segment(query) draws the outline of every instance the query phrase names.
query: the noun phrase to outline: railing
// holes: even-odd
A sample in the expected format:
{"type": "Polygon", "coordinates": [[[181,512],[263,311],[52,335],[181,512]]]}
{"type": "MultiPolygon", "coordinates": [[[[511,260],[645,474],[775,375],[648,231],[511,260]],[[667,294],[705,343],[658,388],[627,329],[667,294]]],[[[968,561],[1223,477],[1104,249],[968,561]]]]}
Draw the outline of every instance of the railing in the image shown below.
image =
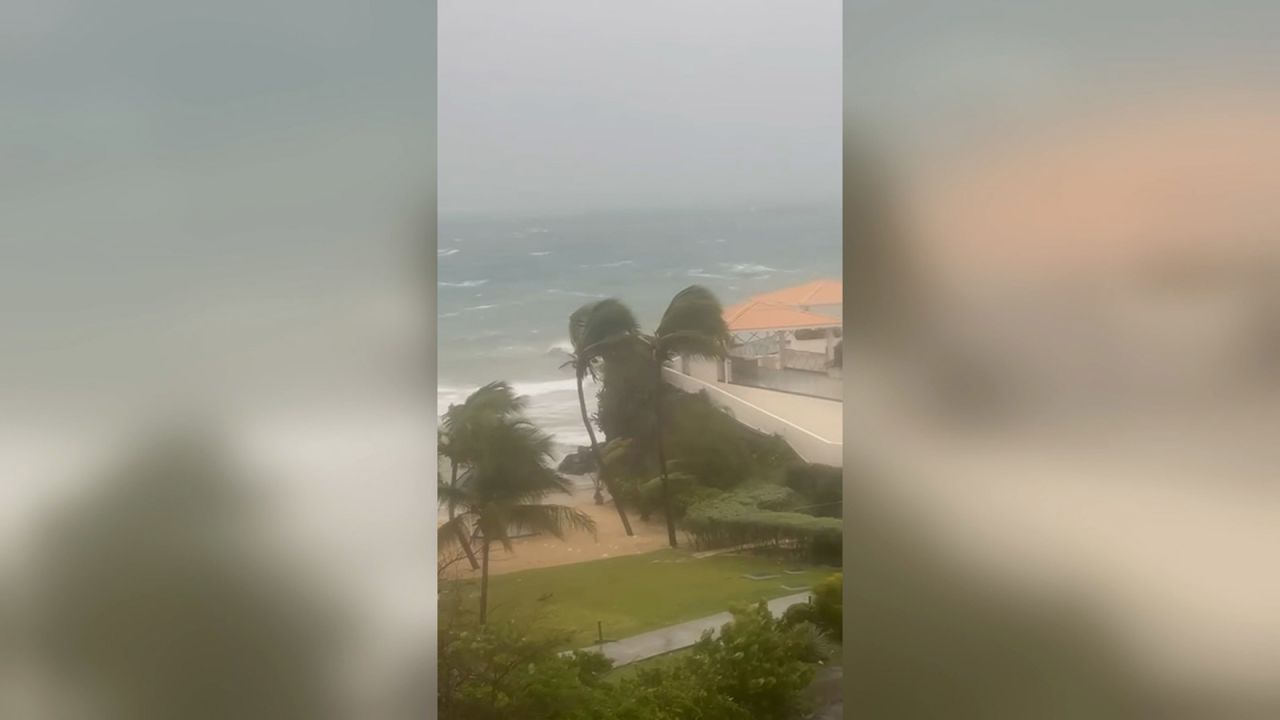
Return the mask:
{"type": "Polygon", "coordinates": [[[783,349],[782,341],[776,337],[766,337],[750,341],[734,348],[732,354],[739,357],[748,358],[762,357],[779,353],[783,349]]]}
{"type": "Polygon", "coordinates": [[[781,353],[782,367],[805,371],[825,373],[829,362],[825,353],[799,350],[783,349],[781,353]]]}
{"type": "Polygon", "coordinates": [[[802,370],[788,369],[778,370],[760,367],[754,360],[732,358],[729,383],[734,384],[835,400],[843,400],[843,381],[838,377],[831,377],[825,370],[821,373],[802,370]]]}
{"type": "Polygon", "coordinates": [[[665,379],[673,385],[688,392],[706,391],[712,402],[720,407],[728,409],[736,420],[761,432],[780,435],[805,461],[841,467],[843,463],[843,444],[829,441],[789,421],[748,402],[715,385],[681,373],[671,368],[663,368],[665,379]]]}

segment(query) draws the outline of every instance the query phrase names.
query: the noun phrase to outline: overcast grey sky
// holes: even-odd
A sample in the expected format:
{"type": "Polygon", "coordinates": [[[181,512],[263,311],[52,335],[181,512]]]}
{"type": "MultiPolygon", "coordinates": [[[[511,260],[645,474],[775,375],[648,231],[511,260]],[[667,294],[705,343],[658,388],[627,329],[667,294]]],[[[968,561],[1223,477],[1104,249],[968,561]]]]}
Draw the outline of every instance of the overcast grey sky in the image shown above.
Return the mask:
{"type": "Polygon", "coordinates": [[[496,1],[442,0],[439,5],[439,193],[441,212],[551,213],[601,209],[715,204],[826,201],[838,198],[840,175],[841,93],[841,3],[837,0],[657,0],[642,2],[601,2],[597,0],[496,1]]]}

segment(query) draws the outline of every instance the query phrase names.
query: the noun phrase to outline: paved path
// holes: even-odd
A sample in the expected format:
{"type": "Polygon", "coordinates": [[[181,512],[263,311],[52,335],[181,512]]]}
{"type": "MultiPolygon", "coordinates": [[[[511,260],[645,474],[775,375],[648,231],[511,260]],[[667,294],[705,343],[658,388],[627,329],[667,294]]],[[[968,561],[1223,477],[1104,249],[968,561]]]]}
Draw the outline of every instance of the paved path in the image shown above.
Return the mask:
{"type": "MultiPolygon", "coordinates": [[[[717,614],[662,628],[620,640],[608,642],[603,645],[595,645],[582,649],[600,651],[618,667],[691,646],[699,640],[703,632],[709,629],[716,630],[733,619],[730,612],[722,612],[717,614]]],[[[808,601],[811,593],[805,592],[774,599],[768,602],[769,609],[776,616],[780,616],[788,607],[808,601]]]]}

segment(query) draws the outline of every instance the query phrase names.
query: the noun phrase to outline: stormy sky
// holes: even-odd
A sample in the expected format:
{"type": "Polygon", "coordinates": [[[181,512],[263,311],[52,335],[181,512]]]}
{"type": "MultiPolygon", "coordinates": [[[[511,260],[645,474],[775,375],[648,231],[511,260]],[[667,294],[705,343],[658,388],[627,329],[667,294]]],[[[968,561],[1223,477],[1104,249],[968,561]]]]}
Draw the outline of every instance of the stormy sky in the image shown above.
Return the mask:
{"type": "Polygon", "coordinates": [[[841,109],[841,4],[835,0],[776,2],[725,0],[618,3],[583,0],[473,2],[446,0],[440,3],[439,91],[440,211],[469,213],[572,212],[603,209],[836,200],[839,194],[841,109]]]}

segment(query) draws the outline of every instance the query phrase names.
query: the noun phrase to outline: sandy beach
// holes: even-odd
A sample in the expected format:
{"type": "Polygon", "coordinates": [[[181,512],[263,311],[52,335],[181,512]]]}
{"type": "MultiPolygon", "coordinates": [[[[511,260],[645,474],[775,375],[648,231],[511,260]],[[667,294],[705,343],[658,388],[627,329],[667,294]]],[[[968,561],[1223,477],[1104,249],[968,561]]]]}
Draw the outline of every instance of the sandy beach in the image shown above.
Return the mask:
{"type": "MultiPolygon", "coordinates": [[[[514,539],[510,553],[500,545],[492,546],[490,558],[490,574],[499,574],[648,552],[668,547],[665,524],[659,515],[642,522],[637,511],[628,511],[628,517],[635,535],[626,536],[611,499],[602,505],[595,505],[589,479],[571,476],[575,490],[570,494],[547,496],[545,503],[567,505],[585,512],[594,519],[597,527],[596,536],[582,532],[570,533],[563,541],[548,535],[514,539]]],[[[466,577],[473,574],[465,561],[454,564],[449,574],[455,577],[466,577]]]]}

